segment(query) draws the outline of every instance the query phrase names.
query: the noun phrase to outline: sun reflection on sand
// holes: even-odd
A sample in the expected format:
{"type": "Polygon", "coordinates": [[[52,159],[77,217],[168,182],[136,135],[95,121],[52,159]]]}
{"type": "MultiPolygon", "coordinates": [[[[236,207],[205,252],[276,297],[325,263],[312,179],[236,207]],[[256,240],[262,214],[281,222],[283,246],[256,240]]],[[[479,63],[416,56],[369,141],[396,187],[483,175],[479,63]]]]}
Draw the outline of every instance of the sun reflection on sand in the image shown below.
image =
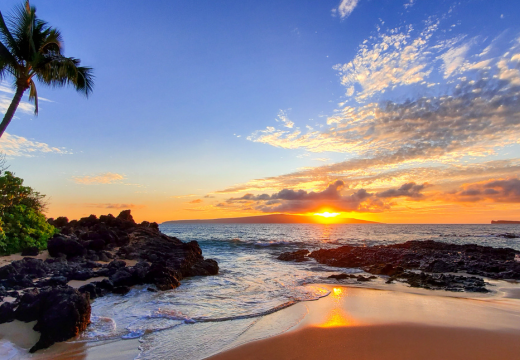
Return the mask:
{"type": "Polygon", "coordinates": [[[326,328],[335,327],[352,326],[357,324],[353,319],[345,310],[341,305],[343,297],[348,296],[348,288],[333,288],[333,291],[331,292],[331,296],[335,304],[335,306],[329,310],[323,323],[318,324],[318,327],[322,327],[326,328]]]}

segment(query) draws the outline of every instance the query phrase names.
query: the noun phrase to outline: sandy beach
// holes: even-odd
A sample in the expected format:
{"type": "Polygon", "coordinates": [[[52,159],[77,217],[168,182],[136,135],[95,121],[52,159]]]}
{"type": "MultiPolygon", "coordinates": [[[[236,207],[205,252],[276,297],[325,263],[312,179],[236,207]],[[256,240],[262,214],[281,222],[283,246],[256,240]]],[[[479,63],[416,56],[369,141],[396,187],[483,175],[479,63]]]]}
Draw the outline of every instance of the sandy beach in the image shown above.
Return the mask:
{"type": "Polygon", "coordinates": [[[208,358],[212,360],[257,359],[310,359],[327,358],[360,359],[520,359],[520,301],[503,298],[483,298],[471,299],[451,296],[445,292],[416,293],[323,285],[330,289],[331,293],[328,297],[312,302],[301,303],[282,311],[287,312],[298,311],[302,306],[307,308],[308,314],[298,326],[287,333],[243,345],[208,358]]]}

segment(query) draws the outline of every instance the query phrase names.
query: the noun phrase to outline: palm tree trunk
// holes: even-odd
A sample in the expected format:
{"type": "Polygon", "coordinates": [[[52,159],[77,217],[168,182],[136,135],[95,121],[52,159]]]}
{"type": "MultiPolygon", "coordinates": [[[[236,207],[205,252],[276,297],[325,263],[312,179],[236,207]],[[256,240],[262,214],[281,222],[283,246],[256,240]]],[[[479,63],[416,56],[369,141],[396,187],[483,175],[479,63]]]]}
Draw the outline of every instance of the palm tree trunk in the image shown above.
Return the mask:
{"type": "Polygon", "coordinates": [[[3,120],[0,124],[0,138],[1,138],[7,127],[10,123],[19,104],[24,93],[26,89],[24,89],[21,87],[17,87],[14,98],[13,99],[8,109],[4,116],[3,120]]]}

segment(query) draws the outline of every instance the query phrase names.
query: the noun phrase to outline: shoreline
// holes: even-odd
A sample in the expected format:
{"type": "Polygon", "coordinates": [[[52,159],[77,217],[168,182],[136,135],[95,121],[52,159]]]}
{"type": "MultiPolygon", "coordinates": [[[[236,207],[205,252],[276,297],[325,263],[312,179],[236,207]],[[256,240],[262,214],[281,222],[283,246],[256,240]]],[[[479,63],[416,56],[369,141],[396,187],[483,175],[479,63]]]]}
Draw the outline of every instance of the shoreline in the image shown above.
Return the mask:
{"type": "MultiPolygon", "coordinates": [[[[516,319],[520,318],[520,299],[510,298],[497,292],[494,296],[454,296],[449,292],[409,288],[404,286],[400,289],[387,289],[325,284],[311,284],[330,290],[329,295],[313,301],[303,301],[272,314],[262,316],[262,322],[267,324],[304,314],[302,320],[291,328],[276,334],[266,334],[259,330],[260,326],[253,326],[246,337],[237,339],[206,359],[211,360],[258,359],[267,358],[290,359],[298,358],[309,359],[319,355],[338,356],[347,351],[361,359],[412,359],[420,357],[427,359],[456,359],[465,357],[479,359],[503,358],[520,351],[520,328],[516,319]],[[422,348],[432,348],[440,346],[448,352],[423,353],[422,348]],[[486,347],[469,347],[473,339],[479,339],[486,347]],[[382,354],[371,350],[381,348],[382,354]]],[[[70,341],[56,344],[47,349],[32,355],[21,352],[23,343],[30,344],[36,332],[23,333],[20,329],[30,329],[31,324],[16,322],[15,327],[18,332],[17,355],[8,359],[93,359],[134,359],[139,353],[140,339],[125,340],[121,339],[91,342],[70,341]]],[[[5,330],[11,323],[0,325],[0,356],[5,348],[5,340],[13,337],[12,331],[6,337],[5,330]]]]}

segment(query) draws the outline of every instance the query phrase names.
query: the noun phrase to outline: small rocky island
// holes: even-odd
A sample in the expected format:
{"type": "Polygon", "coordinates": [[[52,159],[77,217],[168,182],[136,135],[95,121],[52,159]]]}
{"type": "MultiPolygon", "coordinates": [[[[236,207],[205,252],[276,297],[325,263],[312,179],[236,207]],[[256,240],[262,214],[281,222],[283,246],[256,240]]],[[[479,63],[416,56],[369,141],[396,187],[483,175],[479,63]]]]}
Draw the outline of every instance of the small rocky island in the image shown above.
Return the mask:
{"type": "MultiPolygon", "coordinates": [[[[365,247],[347,245],[332,249],[321,249],[311,252],[305,249],[278,255],[278,260],[300,262],[314,259],[319,263],[335,267],[350,268],[359,268],[370,274],[385,276],[387,282],[400,281],[407,283],[411,286],[435,290],[441,289],[451,291],[487,292],[483,278],[520,280],[520,252],[510,248],[496,248],[474,244],[458,245],[429,240],[427,241],[410,241],[400,244],[365,247]],[[479,276],[469,276],[466,274],[479,276]]],[[[338,279],[355,278],[359,281],[369,281],[375,277],[356,276],[348,274],[339,274],[328,277],[338,279]]]]}
{"type": "MultiPolygon", "coordinates": [[[[94,215],[78,220],[69,221],[63,217],[48,220],[60,231],[48,243],[49,258],[45,260],[27,257],[0,268],[0,301],[9,296],[15,301],[5,302],[0,306],[0,323],[18,320],[26,322],[37,321],[33,329],[41,333],[39,341],[31,348],[31,352],[48,347],[56,342],[68,340],[87,328],[90,321],[91,310],[90,301],[109,293],[124,294],[129,293],[131,285],[150,284],[148,291],[162,291],[177,288],[184,277],[214,275],[218,274],[219,268],[216,260],[204,259],[197,241],[185,242],[161,233],[157,223],[144,222],[136,224],[129,210],[124,210],[116,218],[112,215],[103,215],[98,218],[94,215]],[[67,284],[72,280],[88,281],[77,290],[67,284]],[[102,280],[88,283],[89,279],[101,277],[102,280]]],[[[38,248],[25,250],[23,256],[38,255],[38,248]]]]}

